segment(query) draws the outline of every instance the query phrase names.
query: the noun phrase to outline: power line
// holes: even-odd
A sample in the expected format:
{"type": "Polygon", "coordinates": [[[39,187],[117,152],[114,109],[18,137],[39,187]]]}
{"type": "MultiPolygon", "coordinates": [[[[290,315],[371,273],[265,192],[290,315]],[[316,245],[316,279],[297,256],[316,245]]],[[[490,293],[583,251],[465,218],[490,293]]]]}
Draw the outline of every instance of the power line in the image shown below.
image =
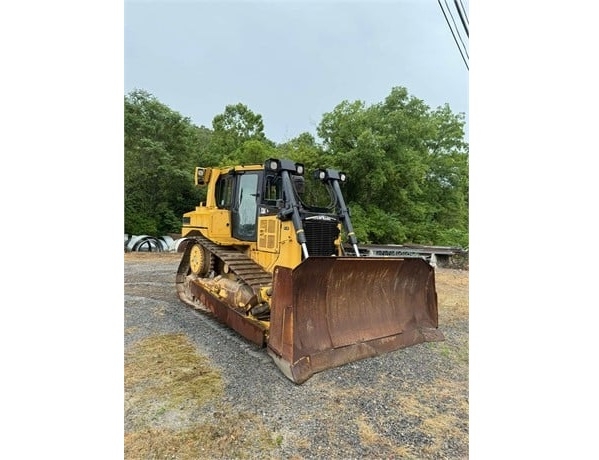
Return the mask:
{"type": "MultiPolygon", "coordinates": [[[[445,0],[445,4],[446,6],[452,21],[454,28],[454,30],[456,30],[458,38],[459,38],[460,42],[461,43],[465,54],[468,59],[469,59],[469,57],[467,51],[466,46],[463,41],[461,35],[459,34],[458,27],[452,13],[451,12],[447,3],[447,0],[445,0]]],[[[467,30],[466,33],[468,33],[467,30]]]]}
{"type": "MultiPolygon", "coordinates": [[[[467,59],[464,55],[465,51],[467,56],[466,48],[460,35],[456,24],[454,20],[446,0],[445,1],[446,6],[454,24],[455,30],[452,27],[446,12],[442,5],[440,0],[437,1],[442,11],[445,18],[447,24],[449,28],[460,53],[465,64],[467,69],[469,70],[467,59]],[[463,47],[464,47],[464,51],[461,49],[459,41],[461,42],[463,47]],[[458,43],[458,38],[456,38],[456,32],[459,38],[458,43]]],[[[466,29],[467,32],[467,28],[463,21],[462,23],[466,29]]]]}
{"type": "Polygon", "coordinates": [[[469,37],[469,33],[467,21],[468,23],[468,21],[464,11],[462,2],[461,1],[459,2],[461,6],[462,7],[458,6],[458,1],[454,0],[454,3],[464,29],[468,37],[469,37]]]}
{"type": "Polygon", "coordinates": [[[460,0],[461,10],[463,13],[467,23],[469,24],[469,22],[466,12],[466,10],[461,0],[460,0]]]}

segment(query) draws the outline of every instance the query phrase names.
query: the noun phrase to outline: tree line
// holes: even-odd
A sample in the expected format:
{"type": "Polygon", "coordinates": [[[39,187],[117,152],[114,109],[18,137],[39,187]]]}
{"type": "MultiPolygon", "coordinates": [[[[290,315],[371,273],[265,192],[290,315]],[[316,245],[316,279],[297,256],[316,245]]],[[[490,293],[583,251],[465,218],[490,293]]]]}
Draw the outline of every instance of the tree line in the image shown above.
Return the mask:
{"type": "Polygon", "coordinates": [[[205,197],[205,189],[192,185],[195,166],[221,166],[241,164],[260,164],[270,157],[287,158],[304,164],[308,172],[321,167],[340,169],[349,176],[344,191],[357,238],[361,243],[398,244],[423,244],[468,247],[468,145],[464,140],[464,115],[453,113],[447,105],[433,109],[401,87],[394,87],[383,101],[370,105],[360,101],[343,101],[323,116],[316,129],[317,138],[307,131],[286,142],[277,144],[265,137],[262,117],[241,103],[226,106],[224,112],[213,117],[212,128],[194,125],[190,119],[171,109],[147,91],[135,90],[125,95],[124,132],[124,210],[125,233],[156,235],[180,232],[182,214],[194,209],[205,197]]]}

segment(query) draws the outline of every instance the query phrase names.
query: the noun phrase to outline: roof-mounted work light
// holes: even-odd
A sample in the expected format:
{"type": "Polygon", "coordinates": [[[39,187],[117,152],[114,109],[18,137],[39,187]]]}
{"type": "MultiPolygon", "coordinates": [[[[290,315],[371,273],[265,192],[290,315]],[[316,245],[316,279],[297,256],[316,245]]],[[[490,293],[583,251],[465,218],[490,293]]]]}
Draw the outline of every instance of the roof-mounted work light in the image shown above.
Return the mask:
{"type": "Polygon", "coordinates": [[[286,171],[291,174],[298,175],[304,175],[304,165],[301,163],[295,163],[289,160],[283,159],[276,159],[272,158],[267,160],[264,164],[266,170],[275,171],[275,172],[286,171]]]}
{"type": "Polygon", "coordinates": [[[319,169],[314,172],[314,178],[321,180],[321,181],[338,180],[342,182],[345,182],[347,178],[346,174],[333,169],[319,169]]]}

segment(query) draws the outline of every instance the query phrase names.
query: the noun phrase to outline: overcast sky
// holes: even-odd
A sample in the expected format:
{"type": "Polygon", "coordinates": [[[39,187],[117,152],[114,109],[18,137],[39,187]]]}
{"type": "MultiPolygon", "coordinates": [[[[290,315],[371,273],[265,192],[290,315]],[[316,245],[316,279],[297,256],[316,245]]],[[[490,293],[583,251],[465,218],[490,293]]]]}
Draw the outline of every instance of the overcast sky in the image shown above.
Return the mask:
{"type": "MultiPolygon", "coordinates": [[[[454,113],[468,114],[468,72],[438,3],[434,1],[352,2],[327,1],[271,2],[262,1],[212,2],[208,1],[156,2],[126,0],[124,14],[124,49],[125,93],[135,89],[147,90],[172,109],[191,119],[195,124],[211,127],[212,119],[230,104],[242,103],[263,117],[266,137],[276,142],[284,142],[306,131],[314,133],[323,115],[344,100],[361,100],[369,104],[382,102],[394,86],[405,86],[411,95],[421,99],[432,108],[448,103],[454,113]]],[[[461,1],[467,12],[468,2],[461,1]]],[[[461,29],[466,44],[467,37],[461,29]]]]}

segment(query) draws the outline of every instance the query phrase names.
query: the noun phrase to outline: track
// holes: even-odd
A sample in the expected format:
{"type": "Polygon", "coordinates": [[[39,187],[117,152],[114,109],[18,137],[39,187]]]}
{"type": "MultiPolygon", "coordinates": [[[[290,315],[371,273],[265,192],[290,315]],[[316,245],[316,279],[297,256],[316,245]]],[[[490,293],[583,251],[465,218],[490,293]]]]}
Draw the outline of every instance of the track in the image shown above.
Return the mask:
{"type": "MultiPolygon", "coordinates": [[[[263,269],[250,258],[233,247],[216,245],[206,238],[200,235],[191,238],[194,239],[227,265],[230,271],[234,273],[240,280],[252,288],[253,292],[257,294],[260,288],[268,285],[272,283],[272,275],[263,269]]],[[[186,277],[191,273],[190,266],[190,253],[192,245],[188,243],[177,272],[176,282],[178,291],[184,290],[184,282],[186,277]]]]}
{"type": "MultiPolygon", "coordinates": [[[[226,324],[248,340],[260,346],[265,346],[268,339],[268,322],[261,321],[270,316],[267,311],[260,318],[248,316],[245,310],[232,306],[231,297],[227,300],[223,299],[206,289],[204,285],[193,281],[194,276],[198,277],[192,273],[190,258],[194,244],[191,240],[187,246],[178,268],[176,278],[176,286],[180,300],[196,309],[202,310],[212,314],[220,321],[226,324]]],[[[231,246],[225,247],[216,245],[202,236],[195,236],[189,239],[194,240],[210,252],[210,271],[233,273],[241,283],[245,283],[250,289],[253,295],[249,302],[259,298],[260,288],[272,285],[272,275],[264,270],[246,255],[231,246]],[[216,267],[215,258],[219,259],[218,268],[216,267]]]]}

